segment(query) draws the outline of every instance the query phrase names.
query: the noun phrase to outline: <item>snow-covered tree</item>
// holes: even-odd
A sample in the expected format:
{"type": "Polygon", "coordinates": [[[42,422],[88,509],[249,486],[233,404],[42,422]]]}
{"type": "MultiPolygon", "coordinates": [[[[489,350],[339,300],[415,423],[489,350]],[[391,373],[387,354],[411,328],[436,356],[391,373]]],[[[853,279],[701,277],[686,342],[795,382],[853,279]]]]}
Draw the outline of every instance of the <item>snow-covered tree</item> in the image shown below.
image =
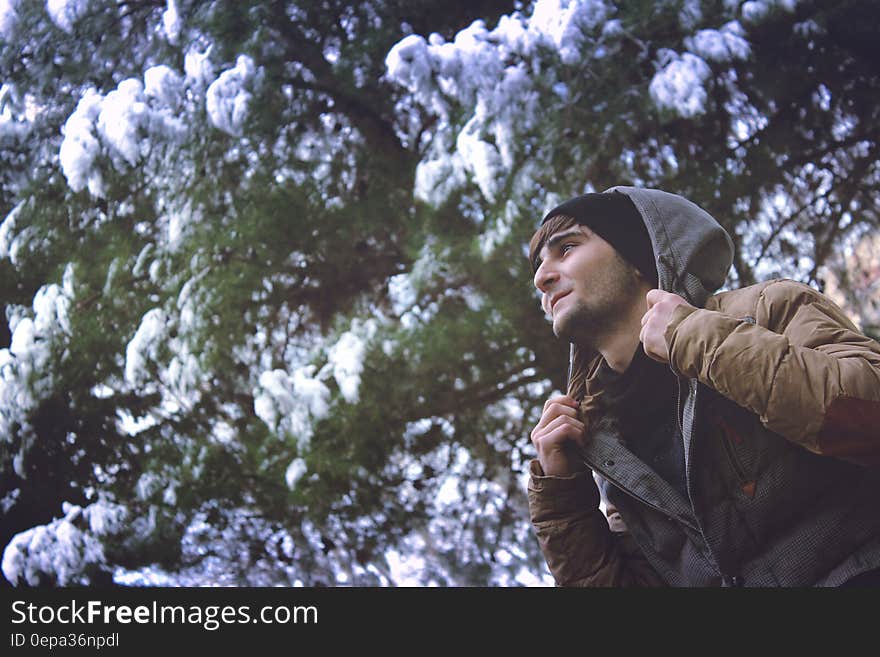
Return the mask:
{"type": "Polygon", "coordinates": [[[619,183],[652,185],[683,193],[711,211],[735,235],[737,253],[731,285],[782,274],[819,285],[824,264],[843,271],[836,249],[878,231],[876,12],[869,2],[673,0],[618,3],[599,0],[463,3],[317,0],[294,2],[55,0],[0,0],[0,300],[0,502],[4,576],[14,583],[353,584],[530,585],[550,581],[527,522],[524,486],[530,432],[549,393],[563,386],[565,348],[554,340],[535,299],[523,248],[543,212],[562,197],[619,183]]]}

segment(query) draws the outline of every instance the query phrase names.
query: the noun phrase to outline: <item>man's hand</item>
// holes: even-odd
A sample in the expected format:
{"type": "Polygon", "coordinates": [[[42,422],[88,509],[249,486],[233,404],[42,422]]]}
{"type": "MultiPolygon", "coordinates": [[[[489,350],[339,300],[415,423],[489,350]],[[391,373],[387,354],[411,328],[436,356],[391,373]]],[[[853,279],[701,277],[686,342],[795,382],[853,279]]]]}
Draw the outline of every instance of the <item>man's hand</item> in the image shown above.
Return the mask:
{"type": "Polygon", "coordinates": [[[578,419],[578,404],[571,396],[561,396],[546,400],[541,418],[531,434],[531,439],[536,448],[538,458],[545,475],[565,476],[587,469],[578,456],[577,446],[584,446],[586,425],[578,419]]]}
{"type": "Polygon", "coordinates": [[[642,318],[641,325],[640,339],[647,355],[653,359],[662,363],[668,363],[669,359],[668,349],[665,338],[665,333],[675,308],[680,305],[692,306],[684,299],[678,295],[657,289],[653,289],[647,293],[646,297],[648,310],[642,318]]]}

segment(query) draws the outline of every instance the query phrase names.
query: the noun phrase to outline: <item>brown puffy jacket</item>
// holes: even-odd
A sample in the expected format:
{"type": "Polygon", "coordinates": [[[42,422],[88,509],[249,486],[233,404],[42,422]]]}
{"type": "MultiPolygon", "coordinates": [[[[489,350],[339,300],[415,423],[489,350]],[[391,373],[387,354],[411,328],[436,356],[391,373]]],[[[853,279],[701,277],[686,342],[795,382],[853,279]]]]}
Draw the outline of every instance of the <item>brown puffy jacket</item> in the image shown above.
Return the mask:
{"type": "MultiPolygon", "coordinates": [[[[709,297],[703,308],[678,307],[666,332],[672,370],[691,383],[685,406],[697,429],[685,434],[690,500],[678,497],[620,444],[618,437],[600,432],[592,437],[584,454],[586,464],[609,483],[608,489],[630,532],[613,515],[611,525],[599,508],[600,493],[589,471],[568,477],[544,477],[537,460],[532,462],[528,494],[531,520],[543,552],[558,585],[588,586],[744,584],[762,586],[837,585],[862,572],[880,568],[880,467],[880,344],[862,335],[829,298],[798,282],[777,280],[709,297]]],[[[602,393],[586,384],[582,410],[589,414],[591,397],[602,393]]]]}

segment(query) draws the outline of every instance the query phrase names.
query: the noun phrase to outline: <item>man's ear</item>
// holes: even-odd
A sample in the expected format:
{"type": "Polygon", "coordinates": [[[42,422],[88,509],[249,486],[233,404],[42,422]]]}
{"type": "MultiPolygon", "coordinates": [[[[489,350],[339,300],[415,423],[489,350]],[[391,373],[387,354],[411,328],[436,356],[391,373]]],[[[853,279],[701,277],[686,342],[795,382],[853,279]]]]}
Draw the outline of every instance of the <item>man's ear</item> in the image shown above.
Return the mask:
{"type": "Polygon", "coordinates": [[[641,290],[639,295],[642,301],[645,302],[647,309],[647,304],[645,300],[645,296],[653,287],[652,281],[638,269],[633,265],[627,263],[633,277],[632,282],[636,290],[641,290]]]}
{"type": "Polygon", "coordinates": [[[639,284],[647,284],[650,288],[650,282],[646,276],[634,265],[625,260],[624,261],[631,273],[634,277],[635,281],[639,284]]]}

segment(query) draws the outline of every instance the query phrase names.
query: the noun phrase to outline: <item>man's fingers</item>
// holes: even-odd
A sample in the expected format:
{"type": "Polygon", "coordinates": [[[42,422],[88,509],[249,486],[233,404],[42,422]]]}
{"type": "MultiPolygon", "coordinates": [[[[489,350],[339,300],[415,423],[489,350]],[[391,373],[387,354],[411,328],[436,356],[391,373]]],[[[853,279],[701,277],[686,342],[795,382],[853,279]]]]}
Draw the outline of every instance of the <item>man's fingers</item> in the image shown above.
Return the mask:
{"type": "Polygon", "coordinates": [[[551,428],[557,426],[562,418],[568,419],[581,425],[583,424],[574,414],[574,409],[562,407],[562,411],[558,414],[554,414],[546,413],[541,417],[541,421],[537,424],[532,432],[532,440],[534,441],[536,437],[543,435],[551,428]]]}
{"type": "Polygon", "coordinates": [[[545,403],[543,409],[542,414],[546,412],[549,405],[555,403],[561,404],[575,408],[578,406],[577,401],[573,398],[567,395],[557,396],[558,397],[549,398],[545,403]]]}
{"type": "Polygon", "coordinates": [[[666,360],[650,351],[646,348],[644,349],[647,356],[653,360],[658,362],[661,363],[666,364],[667,362],[666,360]]]}
{"type": "Polygon", "coordinates": [[[539,457],[544,456],[560,450],[564,452],[573,448],[583,448],[585,444],[585,439],[582,429],[571,424],[562,424],[539,438],[535,442],[535,447],[539,457]]]}
{"type": "Polygon", "coordinates": [[[585,428],[585,424],[576,418],[565,416],[558,416],[547,424],[543,433],[548,434],[560,427],[569,426],[573,426],[578,432],[583,432],[585,428]]]}
{"type": "Polygon", "coordinates": [[[663,298],[667,293],[662,290],[658,289],[652,289],[647,293],[646,298],[647,305],[649,309],[663,298]]]}
{"type": "Polygon", "coordinates": [[[535,428],[535,432],[540,431],[549,425],[551,422],[560,417],[568,417],[573,419],[577,419],[577,411],[571,407],[556,403],[549,406],[542,416],[535,428]]]}
{"type": "Polygon", "coordinates": [[[537,448],[539,442],[544,447],[548,447],[560,442],[570,439],[581,445],[584,445],[584,438],[585,424],[576,419],[566,416],[558,416],[541,429],[536,428],[531,437],[537,448]]]}
{"type": "Polygon", "coordinates": [[[558,428],[568,426],[573,427],[574,430],[583,432],[585,428],[584,423],[572,417],[564,415],[560,415],[550,420],[543,426],[535,428],[532,433],[532,442],[544,440],[558,428]]]}
{"type": "Polygon", "coordinates": [[[643,325],[639,335],[639,339],[643,346],[645,353],[650,356],[650,345],[647,339],[647,326],[643,325]]]}
{"type": "Polygon", "coordinates": [[[538,424],[531,433],[531,440],[536,450],[541,466],[546,474],[567,475],[584,468],[579,451],[586,443],[586,423],[577,418],[579,407],[578,402],[566,395],[548,399],[544,406],[544,411],[538,424]]]}

